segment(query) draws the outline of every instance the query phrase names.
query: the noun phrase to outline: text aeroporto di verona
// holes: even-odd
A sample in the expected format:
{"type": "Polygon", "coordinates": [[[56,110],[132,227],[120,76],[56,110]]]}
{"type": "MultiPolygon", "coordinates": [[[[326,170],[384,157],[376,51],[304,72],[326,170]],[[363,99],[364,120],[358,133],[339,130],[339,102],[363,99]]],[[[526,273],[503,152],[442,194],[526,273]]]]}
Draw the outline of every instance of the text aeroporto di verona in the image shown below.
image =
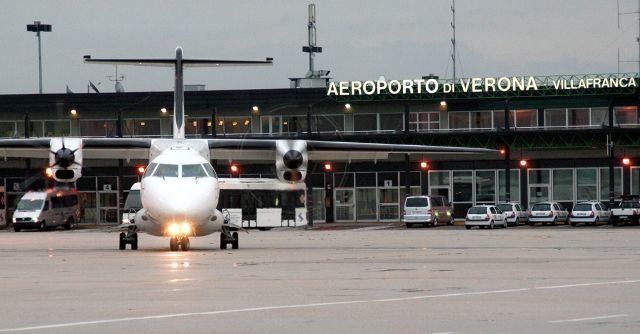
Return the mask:
{"type": "MultiPolygon", "coordinates": [[[[460,79],[455,85],[451,82],[440,82],[436,79],[396,80],[343,81],[337,82],[330,82],[327,91],[327,96],[373,95],[382,94],[390,94],[394,95],[405,94],[419,94],[452,93],[460,91],[464,93],[503,92],[530,91],[538,90],[538,83],[533,76],[523,77],[493,77],[460,79]]],[[[557,79],[552,82],[554,89],[559,90],[602,88],[615,88],[638,87],[635,77],[590,77],[579,79],[557,79]]]]}

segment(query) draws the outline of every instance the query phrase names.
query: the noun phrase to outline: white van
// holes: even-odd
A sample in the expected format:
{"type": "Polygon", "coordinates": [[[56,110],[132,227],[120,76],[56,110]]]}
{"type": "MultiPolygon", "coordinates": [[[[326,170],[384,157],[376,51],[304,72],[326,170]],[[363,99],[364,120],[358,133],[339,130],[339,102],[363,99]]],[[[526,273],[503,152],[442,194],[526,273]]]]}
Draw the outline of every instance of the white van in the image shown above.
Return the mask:
{"type": "Polygon", "coordinates": [[[28,192],[20,199],[14,212],[12,221],[15,233],[23,229],[35,229],[44,230],[50,227],[62,226],[66,229],[70,229],[80,222],[80,210],[78,192],[72,188],[52,188],[45,191],[40,191],[28,192]]]}
{"type": "Polygon", "coordinates": [[[429,225],[434,226],[445,223],[451,225],[454,223],[454,218],[452,214],[452,209],[446,197],[438,195],[431,195],[429,196],[408,196],[405,200],[403,220],[408,228],[412,227],[415,224],[421,224],[425,226],[429,225]]]}
{"type": "Polygon", "coordinates": [[[126,224],[133,223],[136,212],[143,208],[142,207],[140,192],[141,185],[140,182],[137,182],[132,185],[125,201],[124,209],[122,215],[122,219],[121,223],[126,224]]]}

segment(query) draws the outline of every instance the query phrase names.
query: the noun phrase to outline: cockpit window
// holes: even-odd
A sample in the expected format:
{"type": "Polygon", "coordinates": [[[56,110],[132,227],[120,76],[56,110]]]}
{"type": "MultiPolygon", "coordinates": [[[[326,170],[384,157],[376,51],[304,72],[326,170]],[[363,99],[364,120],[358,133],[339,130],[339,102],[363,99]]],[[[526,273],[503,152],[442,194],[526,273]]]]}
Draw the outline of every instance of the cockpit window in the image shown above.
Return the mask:
{"type": "Polygon", "coordinates": [[[211,164],[207,162],[202,164],[204,167],[207,173],[212,177],[217,178],[217,175],[215,171],[211,165],[211,164]]]}
{"type": "Polygon", "coordinates": [[[168,164],[159,164],[154,173],[153,172],[153,176],[158,177],[178,177],[178,165],[168,164]]]}
{"type": "Polygon", "coordinates": [[[207,177],[207,175],[201,164],[185,164],[183,165],[182,166],[182,177],[195,177],[199,178],[203,177],[207,177]]]}
{"type": "Polygon", "coordinates": [[[144,178],[151,176],[154,170],[158,164],[156,163],[150,163],[147,168],[143,177],[144,178]]]}

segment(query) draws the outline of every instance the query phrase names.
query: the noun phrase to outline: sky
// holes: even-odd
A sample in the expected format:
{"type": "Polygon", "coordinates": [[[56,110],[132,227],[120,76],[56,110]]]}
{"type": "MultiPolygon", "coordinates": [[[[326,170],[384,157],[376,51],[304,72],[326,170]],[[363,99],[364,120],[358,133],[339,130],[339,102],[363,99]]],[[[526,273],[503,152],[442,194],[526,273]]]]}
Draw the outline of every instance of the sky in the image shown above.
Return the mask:
{"type": "MultiPolygon", "coordinates": [[[[38,20],[53,26],[52,32],[42,33],[43,93],[64,93],[67,86],[75,93],[86,92],[90,80],[103,92],[114,92],[115,66],[82,63],[83,54],[97,58],[138,58],[173,57],[177,46],[183,46],[185,58],[264,60],[265,56],[275,58],[272,67],[232,67],[213,69],[201,68],[185,70],[185,84],[204,84],[208,90],[288,88],[291,77],[303,77],[308,70],[308,56],[300,50],[307,42],[307,1],[283,0],[186,1],[117,0],[111,1],[89,0],[23,0],[3,2],[0,18],[0,94],[30,94],[38,92],[37,34],[26,31],[26,25],[38,20]]],[[[638,14],[621,15],[619,28],[616,0],[456,0],[457,77],[496,77],[506,75],[540,75],[609,73],[618,72],[618,48],[621,55],[620,72],[638,72],[638,14]]],[[[316,0],[317,45],[323,47],[323,53],[316,55],[316,69],[330,70],[330,76],[334,81],[376,79],[383,75],[386,79],[416,79],[432,73],[443,78],[452,78],[451,43],[451,0],[368,1],[364,0],[316,0]]],[[[126,91],[167,91],[173,89],[173,73],[167,68],[119,67],[118,74],[124,76],[123,85],[126,91]]],[[[619,0],[621,13],[638,11],[638,1],[619,0]]]]}

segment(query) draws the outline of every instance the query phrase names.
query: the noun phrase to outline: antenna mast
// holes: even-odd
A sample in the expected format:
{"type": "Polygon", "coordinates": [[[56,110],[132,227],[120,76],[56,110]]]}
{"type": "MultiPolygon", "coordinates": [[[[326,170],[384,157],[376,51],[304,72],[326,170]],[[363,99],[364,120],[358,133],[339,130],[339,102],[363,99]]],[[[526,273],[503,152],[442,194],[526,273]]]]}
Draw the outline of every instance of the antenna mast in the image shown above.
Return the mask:
{"type": "Polygon", "coordinates": [[[452,11],[452,20],[451,24],[452,30],[452,36],[453,36],[451,40],[452,46],[452,51],[451,56],[453,64],[453,81],[455,86],[456,76],[456,33],[455,12],[455,0],[452,0],[451,13],[452,11]]]}
{"type": "Polygon", "coordinates": [[[308,46],[303,46],[303,52],[309,53],[309,71],[307,74],[307,78],[319,78],[324,74],[315,71],[314,65],[315,53],[321,53],[323,48],[316,45],[316,21],[315,4],[309,4],[308,7],[308,46]]]}
{"type": "MultiPolygon", "coordinates": [[[[638,16],[638,36],[636,37],[636,41],[638,44],[638,57],[637,61],[638,65],[638,73],[640,76],[640,0],[638,0],[638,9],[637,11],[625,12],[620,12],[620,9],[619,0],[617,1],[618,19],[618,28],[620,28],[620,15],[637,14],[638,16]]],[[[635,61],[620,61],[619,56],[618,54],[618,68],[620,67],[620,63],[623,62],[637,62],[635,61]]],[[[619,69],[618,72],[620,72],[619,69]]]]}
{"type": "Polygon", "coordinates": [[[106,78],[110,81],[115,82],[115,90],[116,92],[120,92],[124,90],[121,83],[119,82],[124,81],[125,78],[124,75],[122,75],[118,76],[118,65],[115,65],[115,80],[114,78],[113,80],[114,76],[106,76],[106,78]]]}

